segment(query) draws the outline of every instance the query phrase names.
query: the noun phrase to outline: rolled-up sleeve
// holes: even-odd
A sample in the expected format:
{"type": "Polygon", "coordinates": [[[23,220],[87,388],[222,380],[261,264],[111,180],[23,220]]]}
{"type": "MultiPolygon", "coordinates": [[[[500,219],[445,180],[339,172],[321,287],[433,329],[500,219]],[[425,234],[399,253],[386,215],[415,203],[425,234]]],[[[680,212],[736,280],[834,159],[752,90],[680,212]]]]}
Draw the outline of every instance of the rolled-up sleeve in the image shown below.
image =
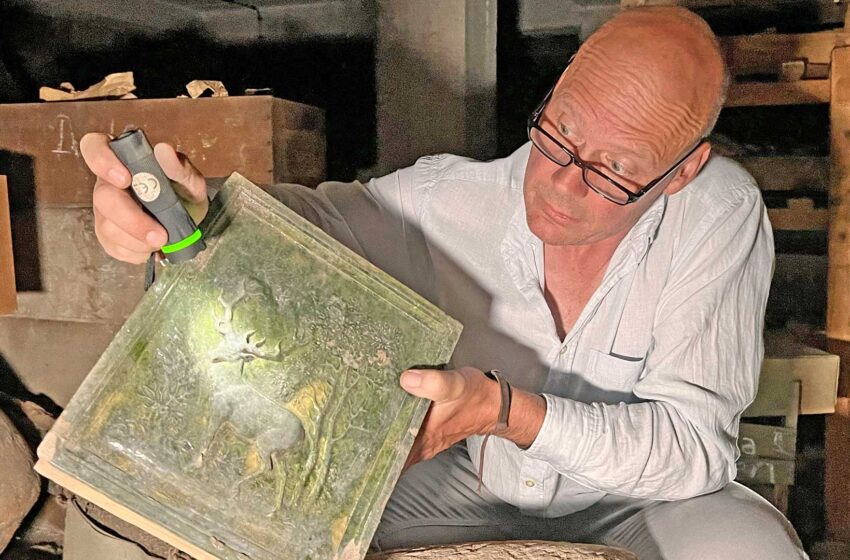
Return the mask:
{"type": "Polygon", "coordinates": [[[546,461],[557,471],[586,486],[612,494],[667,500],[682,499],[718,490],[735,477],[736,441],[740,414],[754,398],[763,355],[764,314],[773,268],[773,237],[761,197],[752,184],[733,189],[708,212],[694,219],[697,224],[682,240],[675,254],[655,314],[650,348],[644,370],[633,391],[640,402],[628,404],[585,403],[546,394],[547,410],[544,423],[527,456],[546,461]]]}

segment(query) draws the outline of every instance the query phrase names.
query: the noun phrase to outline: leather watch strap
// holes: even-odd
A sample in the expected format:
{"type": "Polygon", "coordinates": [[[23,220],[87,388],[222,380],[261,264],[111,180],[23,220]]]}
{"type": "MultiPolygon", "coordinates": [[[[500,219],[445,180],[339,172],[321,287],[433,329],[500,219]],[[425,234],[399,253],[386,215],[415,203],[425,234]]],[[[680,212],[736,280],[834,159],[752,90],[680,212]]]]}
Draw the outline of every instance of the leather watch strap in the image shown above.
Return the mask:
{"type": "MultiPolygon", "coordinates": [[[[496,426],[496,430],[505,430],[508,426],[508,421],[512,397],[512,389],[509,383],[504,378],[499,370],[490,370],[484,374],[499,383],[501,400],[496,426]]],[[[478,482],[478,493],[480,494],[483,483],[484,464],[485,452],[487,443],[491,434],[487,434],[482,442],[479,455],[478,482]]]]}

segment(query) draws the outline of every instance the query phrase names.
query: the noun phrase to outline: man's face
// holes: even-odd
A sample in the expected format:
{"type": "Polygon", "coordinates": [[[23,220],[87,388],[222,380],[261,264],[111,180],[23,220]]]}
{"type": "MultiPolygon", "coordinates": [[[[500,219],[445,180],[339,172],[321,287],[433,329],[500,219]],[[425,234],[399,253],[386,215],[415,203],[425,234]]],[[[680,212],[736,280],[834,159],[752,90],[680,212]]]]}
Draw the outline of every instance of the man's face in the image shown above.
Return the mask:
{"type": "MultiPolygon", "coordinates": [[[[605,96],[586,88],[564,88],[560,85],[541,116],[540,126],[561,144],[632,192],[636,192],[666,170],[673,156],[667,152],[663,133],[657,133],[647,126],[641,107],[624,105],[623,96],[605,96]],[[608,101],[607,107],[599,104],[608,101]]],[[[611,202],[590,189],[582,178],[582,169],[573,164],[563,167],[553,162],[536,148],[532,147],[524,178],[524,195],[528,225],[532,232],[548,245],[577,245],[594,243],[627,232],[654,201],[662,195],[670,180],[666,179],[634,203],[622,206],[611,202]]]]}
{"type": "Polygon", "coordinates": [[[633,204],[619,206],[591,191],[581,178],[581,170],[574,165],[563,168],[551,161],[536,148],[532,148],[525,174],[524,195],[528,226],[535,235],[548,245],[578,245],[598,242],[629,230],[660,193],[650,192],[633,204]]]}

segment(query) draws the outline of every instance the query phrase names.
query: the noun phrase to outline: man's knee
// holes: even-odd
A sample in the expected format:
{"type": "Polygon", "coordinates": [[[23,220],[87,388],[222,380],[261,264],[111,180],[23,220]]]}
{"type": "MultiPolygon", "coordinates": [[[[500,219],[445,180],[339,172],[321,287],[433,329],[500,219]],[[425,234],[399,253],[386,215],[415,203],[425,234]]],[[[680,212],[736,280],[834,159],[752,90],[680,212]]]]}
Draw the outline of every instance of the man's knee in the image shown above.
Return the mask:
{"type": "Polygon", "coordinates": [[[687,560],[734,558],[738,560],[798,560],[806,557],[796,533],[787,520],[766,501],[748,489],[734,483],[716,493],[676,502],[658,503],[647,508],[626,523],[618,532],[621,539],[634,539],[633,543],[621,543],[633,549],[642,559],[687,560]],[[643,525],[642,530],[636,530],[636,525],[643,525]]]}

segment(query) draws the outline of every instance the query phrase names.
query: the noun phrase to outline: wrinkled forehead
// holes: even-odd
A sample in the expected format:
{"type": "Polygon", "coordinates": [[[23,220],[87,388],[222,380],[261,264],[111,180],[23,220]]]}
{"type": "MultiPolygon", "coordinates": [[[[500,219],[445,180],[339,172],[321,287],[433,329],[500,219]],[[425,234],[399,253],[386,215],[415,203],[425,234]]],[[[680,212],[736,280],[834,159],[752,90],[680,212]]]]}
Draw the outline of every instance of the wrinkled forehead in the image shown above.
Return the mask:
{"type": "Polygon", "coordinates": [[[580,52],[553,92],[547,118],[571,120],[570,125],[589,142],[600,142],[604,144],[625,145],[642,154],[652,164],[664,163],[676,157],[700,134],[703,124],[691,100],[683,94],[681,85],[649,69],[591,52],[584,57],[580,52]]]}

